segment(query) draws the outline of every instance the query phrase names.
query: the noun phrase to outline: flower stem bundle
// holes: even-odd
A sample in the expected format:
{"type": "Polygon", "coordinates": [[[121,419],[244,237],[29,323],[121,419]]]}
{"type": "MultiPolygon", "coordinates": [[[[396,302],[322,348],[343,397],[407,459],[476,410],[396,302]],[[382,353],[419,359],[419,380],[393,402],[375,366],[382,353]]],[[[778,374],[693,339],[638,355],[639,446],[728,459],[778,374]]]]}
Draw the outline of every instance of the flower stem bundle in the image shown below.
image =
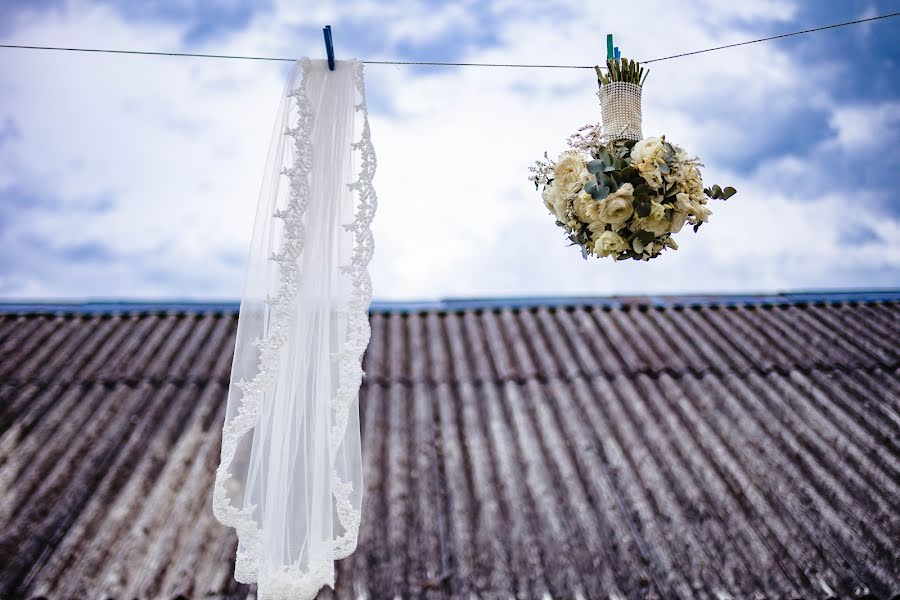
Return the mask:
{"type": "Polygon", "coordinates": [[[598,78],[598,85],[602,86],[614,82],[631,83],[637,85],[642,86],[650,70],[640,66],[638,62],[624,58],[618,59],[609,59],[606,63],[608,74],[604,74],[600,66],[595,66],[595,70],[598,78]]]}

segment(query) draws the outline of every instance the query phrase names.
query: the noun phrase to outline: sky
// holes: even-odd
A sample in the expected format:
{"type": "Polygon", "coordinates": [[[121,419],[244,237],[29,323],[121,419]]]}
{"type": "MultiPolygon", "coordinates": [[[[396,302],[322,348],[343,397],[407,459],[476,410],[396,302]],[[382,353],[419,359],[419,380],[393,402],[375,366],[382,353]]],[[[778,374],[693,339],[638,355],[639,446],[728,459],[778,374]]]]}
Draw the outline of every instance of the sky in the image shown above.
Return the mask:
{"type": "MultiPolygon", "coordinates": [[[[900,17],[775,41],[654,63],[643,91],[643,135],[663,135],[704,160],[704,181],[737,187],[737,197],[712,205],[713,215],[696,235],[686,228],[678,237],[679,249],[651,262],[583,260],[577,248],[569,247],[529,179],[528,167],[546,151],[555,156],[578,126],[600,120],[593,70],[482,68],[366,65],[371,135],[378,155],[376,251],[371,267],[376,298],[383,300],[525,296],[705,294],[900,287],[900,201],[896,193],[900,154],[900,17]]],[[[289,63],[0,49],[0,299],[236,300],[240,294],[253,217],[274,117],[289,63]]],[[[593,65],[605,59],[605,34],[612,33],[624,56],[644,60],[900,10],[898,0],[773,1],[653,0],[631,3],[555,1],[385,2],[372,0],[243,2],[239,1],[5,0],[0,5],[0,43],[288,57],[324,57],[321,26],[332,24],[337,58],[593,65]]]]}

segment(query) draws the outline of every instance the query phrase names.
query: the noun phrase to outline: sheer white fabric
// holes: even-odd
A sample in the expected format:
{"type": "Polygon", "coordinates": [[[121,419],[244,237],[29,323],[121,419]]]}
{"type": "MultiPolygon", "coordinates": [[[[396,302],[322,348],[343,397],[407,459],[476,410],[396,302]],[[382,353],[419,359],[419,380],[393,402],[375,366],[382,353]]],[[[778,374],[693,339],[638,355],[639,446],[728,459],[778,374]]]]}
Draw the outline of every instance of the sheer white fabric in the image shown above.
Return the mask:
{"type": "Polygon", "coordinates": [[[239,540],[234,579],[245,583],[258,582],[259,599],[312,599],[323,585],[334,586],[334,560],[348,556],[356,547],[362,500],[362,468],[357,394],[362,379],[361,358],[369,339],[368,308],[372,292],[367,268],[374,249],[370,226],[377,202],[372,184],[376,161],[369,134],[362,64],[356,61],[338,61],[334,72],[328,70],[326,61],[300,60],[290,75],[278,113],[257,210],[242,298],[222,442],[222,450],[213,493],[213,511],[218,521],[237,530],[239,540]]]}

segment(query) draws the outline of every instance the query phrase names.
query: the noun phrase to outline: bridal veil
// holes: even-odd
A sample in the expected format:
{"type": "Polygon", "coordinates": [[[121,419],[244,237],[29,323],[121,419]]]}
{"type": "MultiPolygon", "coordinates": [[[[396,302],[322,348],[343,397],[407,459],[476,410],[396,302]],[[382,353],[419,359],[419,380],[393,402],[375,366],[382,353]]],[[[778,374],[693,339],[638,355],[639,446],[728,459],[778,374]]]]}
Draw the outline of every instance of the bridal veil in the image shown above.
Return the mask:
{"type": "Polygon", "coordinates": [[[256,213],[241,304],[220,457],[213,494],[213,510],[218,521],[235,529],[239,539],[234,579],[247,583],[257,581],[260,599],[312,599],[323,585],[334,586],[334,560],[348,556],[356,547],[362,503],[362,477],[358,393],[362,376],[361,359],[369,339],[368,308],[372,293],[367,267],[374,249],[370,226],[377,203],[372,183],[376,163],[368,126],[362,63],[340,60],[332,72],[325,61],[304,59],[294,65],[279,108],[256,213]]]}

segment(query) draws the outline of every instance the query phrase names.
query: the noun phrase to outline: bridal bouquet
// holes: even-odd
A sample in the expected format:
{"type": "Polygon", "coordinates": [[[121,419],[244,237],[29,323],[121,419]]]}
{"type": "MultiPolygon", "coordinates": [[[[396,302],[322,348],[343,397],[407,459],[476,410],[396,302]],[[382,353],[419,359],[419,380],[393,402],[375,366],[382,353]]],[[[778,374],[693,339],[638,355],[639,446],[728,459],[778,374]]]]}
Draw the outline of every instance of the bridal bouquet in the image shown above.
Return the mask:
{"type": "Polygon", "coordinates": [[[621,260],[626,259],[647,260],[657,257],[664,250],[678,247],[672,235],[680,232],[686,223],[696,232],[709,216],[708,199],[725,200],[737,193],[733,187],[704,187],[699,168],[702,164],[680,147],[666,140],[665,136],[642,138],[640,127],[640,91],[646,75],[638,63],[624,59],[608,60],[609,76],[604,76],[597,68],[603,123],[585,126],[567,140],[570,148],[554,161],[546,155],[531,168],[531,179],[542,192],[544,203],[573,244],[580,246],[584,259],[589,254],[621,260]]]}

